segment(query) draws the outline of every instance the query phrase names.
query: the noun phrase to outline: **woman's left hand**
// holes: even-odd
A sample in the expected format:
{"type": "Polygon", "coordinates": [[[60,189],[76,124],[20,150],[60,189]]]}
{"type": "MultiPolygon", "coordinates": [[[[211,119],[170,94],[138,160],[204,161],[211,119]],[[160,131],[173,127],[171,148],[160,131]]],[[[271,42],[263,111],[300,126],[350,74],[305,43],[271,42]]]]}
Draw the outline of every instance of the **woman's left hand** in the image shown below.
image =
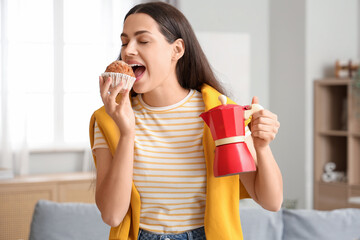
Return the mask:
{"type": "MultiPolygon", "coordinates": [[[[280,126],[280,124],[278,120],[277,115],[265,109],[262,109],[252,115],[252,119],[249,126],[251,131],[255,149],[258,150],[265,147],[269,145],[271,141],[275,139],[277,133],[280,126]]],[[[255,96],[252,100],[252,104],[258,104],[259,102],[258,98],[255,96]]]]}

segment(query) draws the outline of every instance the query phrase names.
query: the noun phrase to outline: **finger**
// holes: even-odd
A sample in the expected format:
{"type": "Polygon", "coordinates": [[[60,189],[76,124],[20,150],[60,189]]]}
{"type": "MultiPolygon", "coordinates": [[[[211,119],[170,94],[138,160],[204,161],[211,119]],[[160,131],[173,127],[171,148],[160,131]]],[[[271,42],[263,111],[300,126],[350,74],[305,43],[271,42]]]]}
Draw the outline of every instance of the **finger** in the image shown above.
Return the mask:
{"type": "Polygon", "coordinates": [[[252,104],[258,104],[259,102],[259,100],[257,96],[254,96],[252,99],[252,104]]]}
{"type": "Polygon", "coordinates": [[[266,109],[263,109],[253,114],[253,120],[258,118],[263,117],[272,119],[277,120],[277,115],[273,113],[266,109]]]}
{"type": "Polygon", "coordinates": [[[109,96],[110,100],[112,101],[116,101],[116,99],[119,94],[120,93],[123,86],[123,81],[121,81],[120,84],[119,84],[116,86],[112,88],[111,89],[109,96]]]}
{"type": "Polygon", "coordinates": [[[259,124],[263,124],[272,125],[274,122],[274,120],[270,118],[264,117],[259,117],[255,119],[254,117],[251,122],[252,122],[253,125],[259,124]]]}
{"type": "Polygon", "coordinates": [[[264,110],[260,110],[257,112],[253,113],[252,118],[253,122],[256,118],[257,119],[261,117],[268,117],[267,114],[266,110],[267,111],[268,110],[262,109],[264,110]]]}
{"type": "Polygon", "coordinates": [[[119,105],[122,105],[126,103],[126,100],[130,105],[129,95],[130,89],[126,89],[125,87],[126,85],[126,81],[122,81],[119,85],[117,91],[118,93],[115,100],[119,105]]]}
{"type": "Polygon", "coordinates": [[[265,141],[269,142],[275,139],[276,135],[276,133],[270,132],[259,131],[256,131],[252,132],[252,137],[257,138],[259,138],[265,141]]]}
{"type": "Polygon", "coordinates": [[[270,133],[277,133],[278,131],[278,127],[274,125],[258,124],[252,126],[252,130],[250,131],[255,132],[260,131],[270,133]]]}
{"type": "Polygon", "coordinates": [[[280,124],[278,121],[271,118],[264,117],[260,117],[256,119],[254,119],[252,120],[249,127],[251,131],[255,131],[259,130],[270,131],[277,133],[280,126],[280,124]],[[264,128],[261,127],[265,126],[264,127],[264,128]]]}
{"type": "Polygon", "coordinates": [[[105,99],[107,97],[109,90],[111,82],[111,78],[110,77],[104,80],[101,76],[100,79],[100,94],[103,99],[105,99]]]}
{"type": "Polygon", "coordinates": [[[104,88],[105,87],[108,85],[111,86],[111,81],[112,81],[111,77],[103,77],[101,76],[99,77],[100,81],[100,87],[104,88]]]}
{"type": "Polygon", "coordinates": [[[264,116],[259,116],[261,117],[253,118],[251,122],[252,122],[253,125],[259,124],[274,125],[279,126],[279,122],[275,119],[270,117],[264,116]]]}
{"type": "Polygon", "coordinates": [[[103,86],[104,80],[102,76],[99,76],[99,85],[100,93],[101,93],[103,86]]]}
{"type": "Polygon", "coordinates": [[[130,104],[130,99],[129,97],[130,89],[126,89],[124,90],[123,90],[121,94],[121,98],[119,104],[123,105],[126,104],[130,104]]]}

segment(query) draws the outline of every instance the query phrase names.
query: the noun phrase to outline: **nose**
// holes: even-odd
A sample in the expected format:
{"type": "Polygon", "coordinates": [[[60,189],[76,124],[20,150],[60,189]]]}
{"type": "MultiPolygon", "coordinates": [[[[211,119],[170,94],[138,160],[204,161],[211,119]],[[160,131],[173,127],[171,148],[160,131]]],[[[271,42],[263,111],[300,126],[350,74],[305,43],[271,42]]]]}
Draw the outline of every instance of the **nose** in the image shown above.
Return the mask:
{"type": "Polygon", "coordinates": [[[137,53],[136,43],[132,41],[129,41],[127,45],[123,47],[123,55],[126,56],[132,56],[137,55],[138,51],[137,53]]]}

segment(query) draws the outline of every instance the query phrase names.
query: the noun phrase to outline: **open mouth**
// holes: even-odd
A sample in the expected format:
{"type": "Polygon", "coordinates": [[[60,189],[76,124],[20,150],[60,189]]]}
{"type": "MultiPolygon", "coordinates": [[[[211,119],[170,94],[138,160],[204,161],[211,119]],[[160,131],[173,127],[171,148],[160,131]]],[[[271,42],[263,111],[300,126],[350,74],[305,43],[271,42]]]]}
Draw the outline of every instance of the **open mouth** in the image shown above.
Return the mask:
{"type": "Polygon", "coordinates": [[[137,78],[143,74],[145,72],[146,68],[145,66],[138,64],[132,64],[129,66],[131,66],[136,78],[137,78]]]}

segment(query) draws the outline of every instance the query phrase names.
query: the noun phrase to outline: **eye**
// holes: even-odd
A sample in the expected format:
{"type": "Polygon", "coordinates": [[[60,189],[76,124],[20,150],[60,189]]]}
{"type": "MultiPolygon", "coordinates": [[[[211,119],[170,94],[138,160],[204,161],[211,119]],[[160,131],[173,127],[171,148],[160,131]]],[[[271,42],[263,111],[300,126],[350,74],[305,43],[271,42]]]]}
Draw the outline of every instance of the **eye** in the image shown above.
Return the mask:
{"type": "Polygon", "coordinates": [[[138,43],[141,44],[145,44],[149,43],[149,39],[145,37],[141,36],[143,37],[139,37],[137,40],[138,43]]]}
{"type": "Polygon", "coordinates": [[[127,46],[128,43],[122,43],[121,47],[123,47],[127,46]]]}

